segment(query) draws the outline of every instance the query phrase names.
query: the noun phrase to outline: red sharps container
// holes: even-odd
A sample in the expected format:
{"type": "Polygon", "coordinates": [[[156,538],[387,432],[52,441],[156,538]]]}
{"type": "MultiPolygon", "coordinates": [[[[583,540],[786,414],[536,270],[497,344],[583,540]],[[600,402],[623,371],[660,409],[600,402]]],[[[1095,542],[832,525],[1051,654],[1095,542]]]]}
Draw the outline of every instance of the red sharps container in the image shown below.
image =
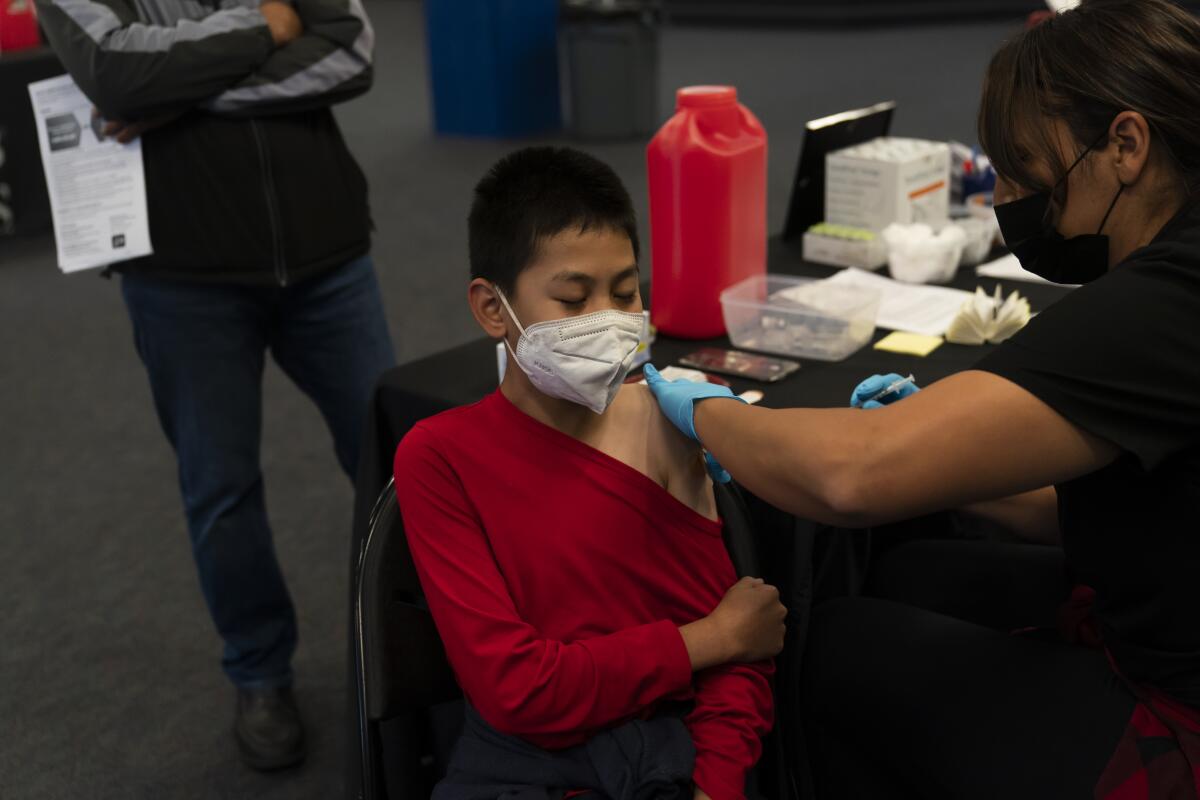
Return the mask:
{"type": "Polygon", "coordinates": [[[653,324],[666,335],[685,338],[710,338],[726,333],[718,296],[722,291],[748,277],[766,273],[766,133],[751,111],[738,103],[734,86],[695,86],[678,89],[676,111],[650,142],[647,153],[652,249],[651,315],[653,324]]]}
{"type": "Polygon", "coordinates": [[[34,4],[34,0],[0,0],[0,52],[14,51],[36,47],[41,43],[34,4]]]}

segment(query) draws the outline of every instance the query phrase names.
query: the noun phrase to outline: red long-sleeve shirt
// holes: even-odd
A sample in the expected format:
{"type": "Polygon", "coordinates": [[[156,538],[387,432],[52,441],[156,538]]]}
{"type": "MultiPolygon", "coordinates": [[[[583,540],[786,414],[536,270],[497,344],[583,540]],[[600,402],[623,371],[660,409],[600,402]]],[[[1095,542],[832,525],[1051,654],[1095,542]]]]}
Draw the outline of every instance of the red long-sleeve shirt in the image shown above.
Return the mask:
{"type": "Polygon", "coordinates": [[[704,518],[639,471],[522,413],[498,391],[481,401],[419,422],[402,441],[394,458],[397,494],[414,562],[450,661],[466,697],[490,725],[550,750],[574,746],[594,733],[647,713],[662,699],[694,699],[694,707],[685,720],[697,749],[694,782],[715,800],[742,799],[746,773],[761,754],[760,738],[774,722],[769,663],[724,665],[694,675],[678,626],[708,615],[737,579],[722,541],[720,523],[704,518]]]}

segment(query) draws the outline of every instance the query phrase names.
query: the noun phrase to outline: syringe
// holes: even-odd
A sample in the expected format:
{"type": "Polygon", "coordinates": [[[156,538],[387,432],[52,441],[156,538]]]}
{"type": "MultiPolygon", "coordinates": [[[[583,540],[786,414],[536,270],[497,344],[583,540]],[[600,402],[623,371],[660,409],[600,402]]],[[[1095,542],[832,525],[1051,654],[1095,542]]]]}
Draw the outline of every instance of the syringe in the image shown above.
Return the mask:
{"type": "Polygon", "coordinates": [[[870,397],[862,401],[864,404],[871,401],[882,402],[883,398],[897,393],[903,389],[906,385],[913,385],[915,381],[914,375],[910,374],[906,377],[894,381],[884,388],[870,397]]]}

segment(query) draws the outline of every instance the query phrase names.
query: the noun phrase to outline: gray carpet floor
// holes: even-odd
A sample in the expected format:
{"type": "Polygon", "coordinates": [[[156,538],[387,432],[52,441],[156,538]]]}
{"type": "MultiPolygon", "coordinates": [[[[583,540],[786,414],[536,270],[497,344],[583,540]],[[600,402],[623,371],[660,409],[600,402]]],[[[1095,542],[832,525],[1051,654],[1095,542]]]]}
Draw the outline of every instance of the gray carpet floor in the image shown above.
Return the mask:
{"type": "MultiPolygon", "coordinates": [[[[91,274],[59,275],[48,238],[0,244],[0,798],[332,798],[340,795],[344,752],[347,546],[353,489],[336,467],[327,433],[313,407],[271,366],[266,376],[263,460],[278,551],[298,608],[301,642],[296,661],[298,695],[309,726],[311,754],[303,768],[281,775],[261,776],[240,766],[230,734],[233,696],[218,667],[219,646],[198,592],[178,500],[172,454],[157,425],[116,285],[91,274]]],[[[1019,23],[1008,22],[842,31],[669,28],[662,39],[662,110],[670,111],[674,86],[693,83],[733,83],[770,135],[769,211],[772,231],[780,229],[804,120],[883,99],[897,99],[896,134],[972,140],[978,84],[990,51],[1019,23]]],[[[338,111],[345,133],[371,180],[377,235],[375,254],[399,358],[409,361],[477,336],[463,300],[467,272],[465,221],[472,186],[489,164],[519,142],[434,139],[430,132],[424,47],[419,3],[376,0],[369,5],[378,33],[376,88],[338,111]]],[[[616,167],[636,199],[645,231],[644,142],[586,146],[616,167]]]]}

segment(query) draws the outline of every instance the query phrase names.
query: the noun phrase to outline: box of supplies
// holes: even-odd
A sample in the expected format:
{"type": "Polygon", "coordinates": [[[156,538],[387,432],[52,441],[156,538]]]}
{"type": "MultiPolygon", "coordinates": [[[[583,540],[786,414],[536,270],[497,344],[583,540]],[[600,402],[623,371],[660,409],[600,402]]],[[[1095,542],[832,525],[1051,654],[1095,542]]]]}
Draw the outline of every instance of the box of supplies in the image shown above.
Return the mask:
{"type": "Polygon", "coordinates": [[[893,223],[939,222],[949,217],[950,152],[947,143],[896,137],[881,137],[865,143],[831,153],[826,157],[826,180],[825,215],[827,223],[879,230],[893,223]]]}
{"type": "Polygon", "coordinates": [[[887,262],[888,254],[886,245],[880,235],[870,230],[822,222],[810,227],[805,233],[803,239],[803,257],[805,261],[839,267],[854,267],[871,270],[880,268],[887,262]]]}

